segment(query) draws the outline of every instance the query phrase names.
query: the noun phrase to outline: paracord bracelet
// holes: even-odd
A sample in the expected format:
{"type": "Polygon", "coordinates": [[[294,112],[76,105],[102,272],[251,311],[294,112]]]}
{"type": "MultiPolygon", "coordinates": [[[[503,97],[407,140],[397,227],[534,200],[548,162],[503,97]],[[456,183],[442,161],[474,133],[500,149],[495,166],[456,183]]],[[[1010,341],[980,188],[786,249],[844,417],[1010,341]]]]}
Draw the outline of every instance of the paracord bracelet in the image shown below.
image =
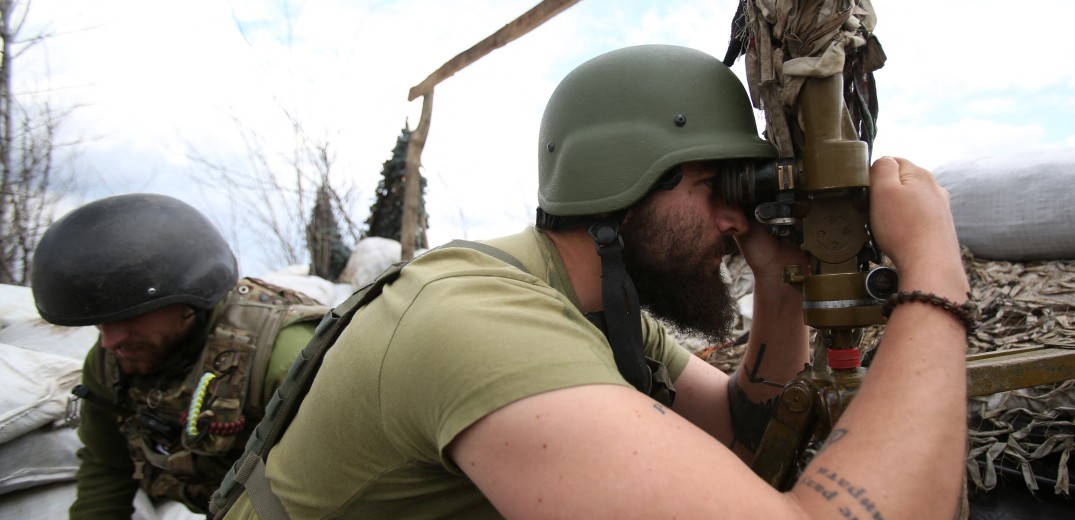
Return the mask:
{"type": "Polygon", "coordinates": [[[918,290],[912,291],[901,291],[888,297],[882,304],[882,312],[886,318],[891,314],[895,306],[911,301],[916,301],[930,304],[941,308],[958,318],[964,326],[968,335],[975,331],[977,322],[977,305],[972,302],[968,292],[968,300],[961,304],[957,304],[951,300],[932,293],[928,293],[918,290]]]}

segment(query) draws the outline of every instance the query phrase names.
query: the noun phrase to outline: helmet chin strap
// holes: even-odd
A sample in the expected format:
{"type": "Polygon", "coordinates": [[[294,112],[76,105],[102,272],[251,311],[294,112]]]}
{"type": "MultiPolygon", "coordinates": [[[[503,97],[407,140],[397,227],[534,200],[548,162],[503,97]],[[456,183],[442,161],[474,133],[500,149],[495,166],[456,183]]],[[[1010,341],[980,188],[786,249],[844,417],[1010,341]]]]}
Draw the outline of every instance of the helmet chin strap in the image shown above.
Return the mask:
{"type": "Polygon", "coordinates": [[[605,218],[593,224],[587,230],[594,242],[601,260],[602,278],[602,300],[605,325],[603,329],[611,346],[617,368],[621,375],[638,390],[649,395],[651,382],[650,372],[645,360],[642,342],[641,317],[639,299],[634,285],[626,271],[622,256],[623,241],[619,231],[619,222],[605,218]]]}

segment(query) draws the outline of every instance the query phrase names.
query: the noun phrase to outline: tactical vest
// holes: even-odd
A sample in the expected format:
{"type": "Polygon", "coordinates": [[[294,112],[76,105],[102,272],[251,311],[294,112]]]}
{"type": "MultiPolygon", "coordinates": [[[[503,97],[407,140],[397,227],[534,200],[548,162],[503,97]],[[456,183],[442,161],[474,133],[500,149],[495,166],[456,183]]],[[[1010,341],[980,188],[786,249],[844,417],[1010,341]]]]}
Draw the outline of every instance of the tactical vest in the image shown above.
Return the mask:
{"type": "MultiPolygon", "coordinates": [[[[290,368],[287,378],[276,391],[267,406],[265,415],[250,437],[245,450],[225,476],[220,487],[212,496],[207,519],[222,519],[245,489],[258,516],[264,520],[286,520],[290,518],[280,499],[274,494],[265,472],[265,462],[271,449],[283,435],[309,390],[325,355],[359,310],[381,294],[384,287],[396,280],[408,262],[398,262],[385,270],[373,281],[361,288],[345,301],[323,317],[314,335],[290,368]]],[[[646,357],[645,361],[651,376],[650,396],[670,408],[676,393],[665,365],[659,361],[646,357]]],[[[455,240],[439,248],[459,247],[473,249],[529,273],[519,260],[504,251],[483,243],[461,240],[455,240]]],[[[591,321],[607,335],[603,325],[603,319],[587,318],[591,321]]]]}
{"type": "MultiPolygon", "coordinates": [[[[263,394],[266,372],[279,331],[292,324],[320,319],[329,309],[308,296],[255,279],[245,277],[226,297],[198,359],[181,383],[169,387],[149,389],[129,386],[120,405],[125,413],[120,420],[120,431],[126,436],[135,468],[134,477],[151,498],[179,500],[195,511],[205,512],[210,497],[234,460],[240,455],[250,433],[264,414],[263,394]]],[[[105,380],[111,384],[119,382],[121,376],[115,356],[107,351],[104,357],[105,380]]]]}

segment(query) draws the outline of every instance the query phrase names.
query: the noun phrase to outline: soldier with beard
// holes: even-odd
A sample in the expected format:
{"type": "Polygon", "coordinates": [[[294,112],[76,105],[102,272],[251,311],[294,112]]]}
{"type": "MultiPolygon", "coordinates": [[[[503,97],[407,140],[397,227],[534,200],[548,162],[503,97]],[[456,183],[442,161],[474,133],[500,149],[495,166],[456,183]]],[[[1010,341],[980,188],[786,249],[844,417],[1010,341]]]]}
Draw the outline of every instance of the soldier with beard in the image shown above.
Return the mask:
{"type": "Polygon", "coordinates": [[[97,326],[99,341],[87,354],[81,383],[74,392],[81,400],[79,468],[77,476],[77,498],[70,511],[71,518],[131,518],[135,492],[140,485],[153,501],[178,500],[195,512],[206,512],[210,497],[263,414],[264,404],[286,374],[291,363],[313,334],[314,325],[328,309],[307,296],[251,278],[237,279],[237,262],[224,239],[206,218],[184,202],[162,195],[134,194],[104,198],[72,211],[47,229],[36,249],[31,284],[38,311],[45,320],[63,326],[97,326]]]}
{"type": "MultiPolygon", "coordinates": [[[[539,134],[539,205],[537,225],[515,235],[482,242],[494,250],[444,246],[415,259],[377,298],[358,310],[329,351],[293,421],[252,478],[224,518],[250,518],[285,513],[294,518],[795,518],[807,516],[909,517],[916,509],[920,516],[952,517],[961,483],[964,331],[960,322],[938,307],[912,302],[894,310],[886,345],[873,365],[870,379],[837,427],[845,433],[814,460],[823,472],[781,496],[747,467],[780,389],[751,381],[744,373],[724,374],[679,346],[650,313],[721,342],[727,335],[736,311],[720,273],[721,260],[737,242],[755,276],[754,315],[744,366],[758,365],[765,380],[788,381],[808,362],[808,338],[799,291],[782,281],[783,266],[806,263],[802,252],[781,243],[720,196],[721,172],[744,160],[775,157],[775,150],[759,136],[743,85],[716,58],[686,48],[652,45],[617,50],[585,62],[561,82],[548,103],[539,134]],[[902,392],[919,391],[926,377],[929,407],[907,410],[902,392]],[[911,430],[878,419],[904,413],[911,430]]],[[[872,167],[874,231],[909,283],[956,300],[968,291],[945,193],[927,172],[906,161],[885,158],[872,167]]]]}

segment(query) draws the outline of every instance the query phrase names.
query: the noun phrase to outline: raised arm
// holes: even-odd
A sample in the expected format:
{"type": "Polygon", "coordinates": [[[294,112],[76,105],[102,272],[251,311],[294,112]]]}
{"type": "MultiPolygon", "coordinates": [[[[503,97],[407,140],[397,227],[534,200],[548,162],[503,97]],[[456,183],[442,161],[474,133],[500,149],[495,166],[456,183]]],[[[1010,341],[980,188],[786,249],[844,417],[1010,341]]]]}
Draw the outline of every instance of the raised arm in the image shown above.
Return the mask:
{"type": "Polygon", "coordinates": [[[675,382],[677,389],[676,411],[730,447],[747,462],[751,460],[771,415],[776,399],[782,390],[780,386],[794,378],[804,367],[808,360],[808,331],[803,320],[801,295],[798,289],[782,280],[785,265],[806,265],[806,256],[796,248],[782,243],[767,233],[763,225],[746,218],[748,229],[735,237],[754,276],[753,315],[746,349],[738,370],[729,377],[700,359],[692,358],[687,368],[675,382]]]}
{"type": "MultiPolygon", "coordinates": [[[[825,449],[811,462],[792,492],[814,507],[846,509],[859,518],[902,517],[951,518],[955,513],[961,486],[966,440],[966,381],[965,376],[966,330],[958,318],[939,307],[914,301],[897,306],[890,317],[882,343],[861,389],[838,423],[825,449]]],[[[931,173],[903,159],[883,158],[876,161],[871,173],[871,222],[878,241],[900,271],[900,290],[930,292],[963,304],[970,288],[962,265],[947,192],[937,184],[931,173]]]]}
{"type": "MultiPolygon", "coordinates": [[[[545,393],[511,403],[469,426],[447,447],[448,454],[507,518],[581,517],[590,518],[661,517],[799,518],[804,517],[952,517],[958,502],[965,438],[964,331],[960,322],[944,311],[928,304],[908,303],[895,308],[884,342],[861,391],[835,428],[835,434],[789,493],[779,493],[751,472],[730,450],[694,424],[630,388],[610,385],[588,385],[545,393]]],[[[961,301],[968,286],[962,271],[946,195],[929,173],[905,161],[882,159],[873,167],[873,224],[881,244],[901,269],[903,288],[928,290],[961,301]]]]}

